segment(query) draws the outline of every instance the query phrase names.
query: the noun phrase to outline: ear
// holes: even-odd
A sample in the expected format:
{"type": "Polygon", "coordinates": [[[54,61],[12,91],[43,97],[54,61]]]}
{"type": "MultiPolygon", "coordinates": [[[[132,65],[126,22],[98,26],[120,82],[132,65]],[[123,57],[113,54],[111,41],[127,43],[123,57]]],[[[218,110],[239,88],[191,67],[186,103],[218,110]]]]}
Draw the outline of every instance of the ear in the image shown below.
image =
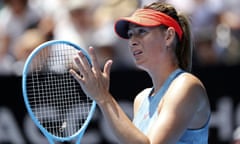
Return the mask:
{"type": "Polygon", "coordinates": [[[165,39],[166,40],[166,44],[167,46],[171,46],[175,38],[175,31],[173,27],[169,27],[165,32],[166,32],[165,39]]]}

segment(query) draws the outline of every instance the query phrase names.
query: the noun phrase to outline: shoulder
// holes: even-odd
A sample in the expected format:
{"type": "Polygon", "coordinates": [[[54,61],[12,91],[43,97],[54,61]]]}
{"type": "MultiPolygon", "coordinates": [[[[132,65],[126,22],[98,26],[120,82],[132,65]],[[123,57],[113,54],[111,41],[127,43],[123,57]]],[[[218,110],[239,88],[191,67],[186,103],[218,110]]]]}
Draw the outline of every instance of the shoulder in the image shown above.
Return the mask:
{"type": "Polygon", "coordinates": [[[182,111],[183,113],[188,112],[188,115],[193,118],[192,119],[189,125],[189,128],[199,128],[203,126],[208,121],[211,110],[209,100],[206,89],[200,79],[194,75],[190,73],[183,73],[180,75],[174,80],[169,90],[170,95],[166,96],[169,97],[174,97],[174,99],[170,98],[167,98],[169,102],[177,107],[175,107],[178,111],[182,111]]]}
{"type": "Polygon", "coordinates": [[[173,81],[172,86],[172,87],[184,89],[189,91],[190,92],[189,90],[193,90],[197,92],[201,92],[205,93],[206,91],[205,92],[205,87],[200,79],[194,75],[190,73],[186,72],[185,72],[181,74],[173,81]]]}
{"type": "Polygon", "coordinates": [[[190,108],[197,110],[201,109],[204,105],[208,104],[208,98],[206,90],[203,84],[199,78],[194,75],[190,73],[185,72],[181,74],[172,82],[172,83],[167,91],[167,92],[164,98],[167,103],[167,105],[175,105],[177,109],[178,108],[182,107],[187,109],[190,108]]]}

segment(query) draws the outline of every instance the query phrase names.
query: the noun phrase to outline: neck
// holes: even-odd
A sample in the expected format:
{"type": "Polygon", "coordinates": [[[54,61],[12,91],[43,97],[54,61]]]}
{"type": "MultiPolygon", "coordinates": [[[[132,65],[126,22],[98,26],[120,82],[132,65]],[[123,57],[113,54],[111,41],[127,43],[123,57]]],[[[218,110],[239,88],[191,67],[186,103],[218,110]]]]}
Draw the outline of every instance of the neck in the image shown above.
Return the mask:
{"type": "Polygon", "coordinates": [[[158,70],[148,71],[148,73],[150,76],[152,80],[153,85],[153,89],[155,90],[153,90],[151,95],[153,95],[161,88],[163,84],[172,72],[179,68],[178,66],[171,66],[173,67],[162,68],[158,68],[158,70]]]}

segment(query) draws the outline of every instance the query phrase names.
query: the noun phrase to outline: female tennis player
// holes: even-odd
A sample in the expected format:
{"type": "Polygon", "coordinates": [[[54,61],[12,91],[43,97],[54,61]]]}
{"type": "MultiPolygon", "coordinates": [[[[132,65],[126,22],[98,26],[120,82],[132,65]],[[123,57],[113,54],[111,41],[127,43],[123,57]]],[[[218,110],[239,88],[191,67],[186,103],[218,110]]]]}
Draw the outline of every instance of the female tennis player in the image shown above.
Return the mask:
{"type": "Polygon", "coordinates": [[[74,70],[70,70],[71,73],[84,89],[89,96],[94,99],[97,103],[120,143],[127,144],[204,144],[208,143],[209,122],[211,113],[207,93],[202,83],[197,77],[190,73],[191,69],[192,52],[193,44],[189,22],[186,16],[179,14],[173,6],[162,2],[155,2],[137,10],[129,17],[124,17],[117,20],[115,24],[115,31],[121,38],[128,39],[131,52],[137,66],[145,71],[150,75],[153,85],[151,88],[146,88],[137,95],[134,101],[134,117],[131,121],[110,93],[109,89],[110,69],[112,64],[112,60],[108,60],[102,70],[101,70],[93,48],[91,46],[88,50],[92,59],[92,66],[89,65],[87,60],[80,51],[74,59],[82,75],[78,75],[74,70]]]}

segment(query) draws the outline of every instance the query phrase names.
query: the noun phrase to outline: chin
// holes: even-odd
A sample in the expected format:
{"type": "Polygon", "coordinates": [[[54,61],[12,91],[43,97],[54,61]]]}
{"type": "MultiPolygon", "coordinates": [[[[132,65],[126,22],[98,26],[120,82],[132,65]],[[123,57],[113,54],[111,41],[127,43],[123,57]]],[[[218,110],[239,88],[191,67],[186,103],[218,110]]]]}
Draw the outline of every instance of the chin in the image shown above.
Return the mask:
{"type": "Polygon", "coordinates": [[[136,64],[136,67],[140,69],[141,70],[147,71],[148,69],[143,65],[136,64]]]}

